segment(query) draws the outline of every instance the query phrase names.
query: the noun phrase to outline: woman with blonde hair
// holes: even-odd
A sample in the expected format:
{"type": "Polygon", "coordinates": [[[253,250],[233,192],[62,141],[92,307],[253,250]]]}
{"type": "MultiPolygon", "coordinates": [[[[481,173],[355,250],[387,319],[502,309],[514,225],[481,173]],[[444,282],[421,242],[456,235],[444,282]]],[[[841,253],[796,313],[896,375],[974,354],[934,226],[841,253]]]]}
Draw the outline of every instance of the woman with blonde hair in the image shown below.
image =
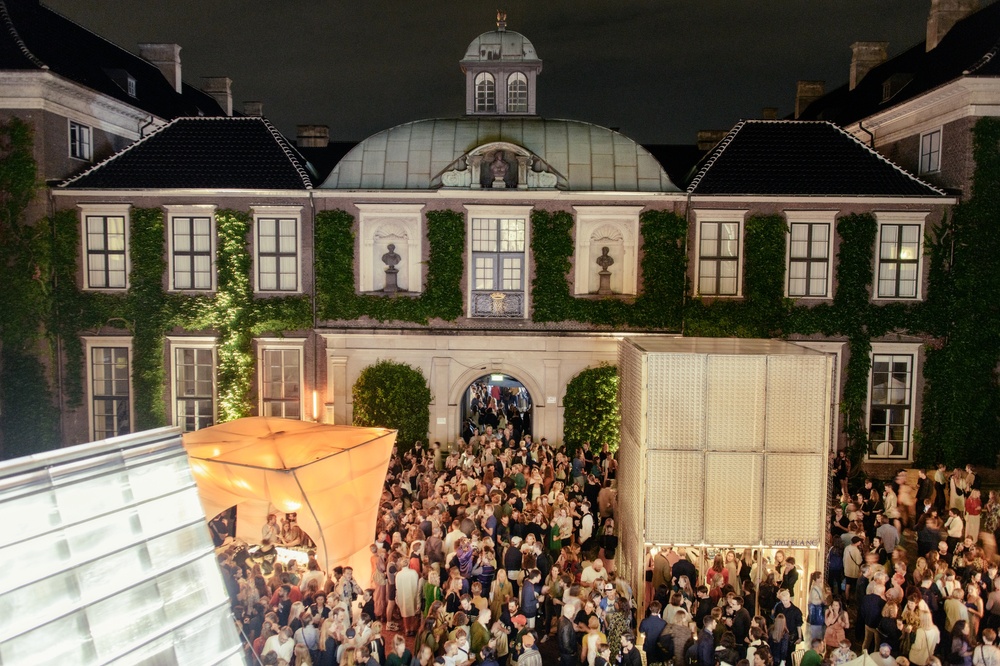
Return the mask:
{"type": "Polygon", "coordinates": [[[298,643],[293,647],[294,666],[313,666],[313,662],[308,647],[303,643],[298,643]]]}
{"type": "Polygon", "coordinates": [[[934,654],[941,637],[940,632],[934,624],[929,609],[921,606],[920,615],[920,625],[913,637],[908,657],[911,664],[918,666],[927,666],[934,654]]]}
{"type": "Polygon", "coordinates": [[[513,586],[509,581],[507,575],[506,570],[502,568],[498,568],[489,593],[490,607],[492,613],[492,617],[499,618],[508,598],[513,596],[513,586]]]}

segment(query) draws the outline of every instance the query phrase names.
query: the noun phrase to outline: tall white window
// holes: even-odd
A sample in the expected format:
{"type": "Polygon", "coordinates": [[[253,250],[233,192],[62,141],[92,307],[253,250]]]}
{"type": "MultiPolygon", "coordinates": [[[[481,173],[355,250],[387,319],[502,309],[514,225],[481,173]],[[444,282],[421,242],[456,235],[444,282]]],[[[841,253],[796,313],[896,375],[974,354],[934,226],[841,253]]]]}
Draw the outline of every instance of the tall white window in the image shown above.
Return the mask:
{"type": "Polygon", "coordinates": [[[83,251],[85,286],[89,289],[126,289],[128,285],[128,223],[128,205],[106,206],[81,205],[83,221],[83,251]]]}
{"type": "Polygon", "coordinates": [[[93,159],[92,140],[92,131],[90,127],[73,121],[69,121],[69,155],[74,158],[89,161],[93,159]]]}
{"type": "Polygon", "coordinates": [[[496,98],[495,81],[493,76],[486,72],[481,72],[475,76],[475,92],[476,96],[475,109],[478,112],[492,112],[496,110],[496,98]]]}
{"type": "Polygon", "coordinates": [[[215,241],[214,222],[211,212],[202,210],[190,213],[171,215],[170,224],[171,288],[177,290],[211,290],[214,286],[214,257],[215,241]]]}
{"type": "Polygon", "coordinates": [[[941,150],[941,142],[942,134],[940,129],[938,129],[921,135],[920,144],[920,167],[919,172],[922,174],[940,172],[941,150]]]}
{"type": "Polygon", "coordinates": [[[175,405],[174,422],[186,432],[194,431],[214,424],[216,411],[215,386],[215,353],[213,342],[187,346],[188,342],[179,338],[173,348],[174,356],[174,393],[175,405]]]}
{"type": "Polygon", "coordinates": [[[262,344],[259,356],[259,368],[261,385],[260,398],[260,415],[271,416],[298,419],[302,417],[302,345],[279,344],[275,340],[270,344],[262,344]]]}
{"type": "Polygon", "coordinates": [[[528,229],[527,222],[531,207],[481,207],[469,206],[470,221],[469,248],[472,265],[471,304],[470,317],[496,317],[523,318],[527,313],[527,265],[528,229]]]}
{"type": "Polygon", "coordinates": [[[256,248],[256,291],[273,292],[296,292],[301,290],[301,235],[300,231],[301,209],[297,207],[279,208],[262,207],[255,210],[256,232],[255,238],[256,248]]]}
{"type": "Polygon", "coordinates": [[[878,282],[878,298],[916,298],[919,277],[920,244],[921,226],[916,224],[882,224],[880,230],[878,282]]]}
{"type": "Polygon", "coordinates": [[[131,376],[130,369],[131,341],[126,338],[87,338],[86,344],[88,379],[88,396],[90,405],[91,431],[94,440],[98,440],[130,433],[132,426],[131,376]]]}
{"type": "Polygon", "coordinates": [[[528,89],[527,80],[524,74],[520,72],[515,72],[508,77],[507,84],[507,113],[527,113],[528,109],[528,89]]]}
{"type": "Polygon", "coordinates": [[[700,222],[698,291],[700,295],[734,296],[738,294],[739,280],[739,264],[741,223],[737,222],[712,222],[700,222]]]}
{"type": "Polygon", "coordinates": [[[828,223],[794,223],[789,224],[789,249],[787,293],[789,297],[805,297],[824,298],[829,296],[830,257],[830,238],[832,225],[828,223]]]}
{"type": "Polygon", "coordinates": [[[913,383],[915,359],[915,353],[879,353],[872,354],[871,379],[869,397],[869,437],[872,445],[867,457],[874,458],[908,459],[910,455],[913,383]]]}

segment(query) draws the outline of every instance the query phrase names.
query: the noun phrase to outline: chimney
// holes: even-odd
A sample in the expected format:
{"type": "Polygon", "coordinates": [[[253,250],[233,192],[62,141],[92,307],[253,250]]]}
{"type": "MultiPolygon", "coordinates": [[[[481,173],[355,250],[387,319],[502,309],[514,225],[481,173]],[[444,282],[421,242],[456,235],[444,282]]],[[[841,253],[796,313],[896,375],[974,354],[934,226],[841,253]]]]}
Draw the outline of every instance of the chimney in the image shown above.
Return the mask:
{"type": "Polygon", "coordinates": [[[704,151],[712,150],[717,144],[727,136],[728,130],[697,130],[697,146],[699,150],[704,151]]]}
{"type": "Polygon", "coordinates": [[[299,148],[324,148],[328,146],[329,142],[329,128],[325,125],[298,125],[296,144],[299,148]]]}
{"type": "Polygon", "coordinates": [[[252,116],[259,117],[263,116],[262,106],[264,105],[259,101],[243,101],[243,111],[245,116],[252,116]]]}
{"type": "Polygon", "coordinates": [[[851,44],[852,56],[850,68],[850,78],[849,89],[853,90],[869,71],[887,60],[887,50],[888,42],[859,42],[851,44]]]}
{"type": "Polygon", "coordinates": [[[233,107],[232,100],[231,85],[232,81],[227,77],[203,77],[203,82],[202,90],[217,101],[227,116],[232,116],[233,107]]]}
{"type": "Polygon", "coordinates": [[[177,93],[182,93],[182,81],[180,52],[181,48],[178,44],[156,43],[142,43],[138,45],[141,57],[158,67],[177,93]]]}
{"type": "Polygon", "coordinates": [[[825,81],[807,81],[801,80],[797,82],[794,118],[798,119],[806,108],[813,102],[823,96],[824,92],[825,81]]]}
{"type": "Polygon", "coordinates": [[[959,21],[977,11],[980,4],[978,0],[931,0],[931,7],[927,22],[926,39],[926,50],[929,51],[935,48],[948,31],[959,21]]]}
{"type": "Polygon", "coordinates": [[[776,120],[777,118],[778,109],[775,107],[764,107],[762,110],[762,119],[767,120],[776,120]]]}

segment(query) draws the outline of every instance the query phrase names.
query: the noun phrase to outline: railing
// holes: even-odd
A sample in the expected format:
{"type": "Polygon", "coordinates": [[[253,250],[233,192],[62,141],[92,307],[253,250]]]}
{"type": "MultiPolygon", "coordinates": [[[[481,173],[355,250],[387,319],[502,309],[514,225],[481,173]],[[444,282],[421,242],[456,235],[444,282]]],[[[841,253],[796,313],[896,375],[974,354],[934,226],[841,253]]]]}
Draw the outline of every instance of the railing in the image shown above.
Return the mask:
{"type": "Polygon", "coordinates": [[[473,292],[472,297],[471,317],[486,318],[523,318],[525,313],[524,292],[512,292],[494,291],[492,292],[473,292]]]}

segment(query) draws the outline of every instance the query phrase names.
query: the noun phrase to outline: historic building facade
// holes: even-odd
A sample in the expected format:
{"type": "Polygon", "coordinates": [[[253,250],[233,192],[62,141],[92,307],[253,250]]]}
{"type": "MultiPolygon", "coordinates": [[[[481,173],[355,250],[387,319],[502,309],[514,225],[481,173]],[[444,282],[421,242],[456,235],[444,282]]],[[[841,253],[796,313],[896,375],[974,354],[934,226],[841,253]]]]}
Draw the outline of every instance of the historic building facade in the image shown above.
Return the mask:
{"type": "Polygon", "coordinates": [[[580,370],[615,360],[620,337],[653,335],[781,337],[835,356],[834,442],[862,446],[871,460],[911,461],[922,408],[926,335],[913,313],[927,297],[930,269],[928,239],[956,199],[897,166],[836,125],[825,121],[743,121],[703,159],[690,182],[675,183],[648,150],[616,131],[584,122],[539,118],[535,103],[542,62],[530,41],[502,24],[472,41],[460,62],[467,89],[464,116],[409,122],[377,133],[348,150],[322,180],[300,151],[261,116],[180,115],[49,191],[56,247],[58,368],[53,383],[60,403],[62,441],[82,442],[169,422],[190,430],[244,414],[256,413],[343,423],[352,420],[352,388],[362,370],[381,358],[402,361],[421,369],[432,392],[430,439],[451,441],[458,437],[467,387],[487,374],[503,374],[526,387],[535,434],[561,440],[565,386],[580,370]]]}

